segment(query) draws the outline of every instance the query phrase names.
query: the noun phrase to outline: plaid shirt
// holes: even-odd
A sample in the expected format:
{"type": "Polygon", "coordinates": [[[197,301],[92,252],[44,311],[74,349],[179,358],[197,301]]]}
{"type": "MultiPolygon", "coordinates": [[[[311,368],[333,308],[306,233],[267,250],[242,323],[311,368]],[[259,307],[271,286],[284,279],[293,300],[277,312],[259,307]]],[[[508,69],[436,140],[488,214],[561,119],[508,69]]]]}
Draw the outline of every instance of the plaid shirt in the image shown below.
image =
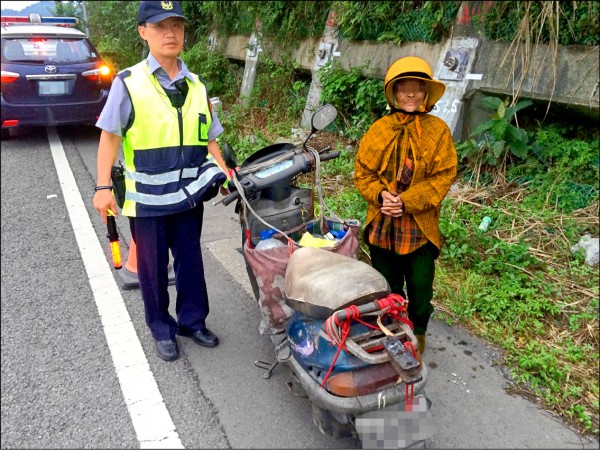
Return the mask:
{"type": "MultiPolygon", "coordinates": [[[[390,250],[394,250],[397,254],[402,255],[409,254],[425,244],[428,240],[419,227],[412,214],[406,213],[399,217],[393,217],[383,214],[379,214],[374,218],[369,227],[365,228],[365,234],[368,238],[368,242],[378,247],[390,250]]],[[[412,152],[409,148],[409,152],[401,170],[396,178],[396,189],[393,191],[399,194],[405,191],[409,187],[412,180],[413,170],[413,165],[412,152]]],[[[389,170],[393,165],[388,165],[389,170]]],[[[393,174],[387,174],[392,178],[393,174]]]]}
{"type": "Polygon", "coordinates": [[[363,137],[356,156],[354,182],[359,192],[368,203],[364,240],[382,248],[393,249],[400,254],[405,254],[415,250],[429,240],[440,249],[441,243],[438,221],[441,204],[456,177],[457,169],[457,156],[450,130],[443,120],[431,115],[409,115],[397,112],[380,119],[374,123],[363,137]],[[404,214],[399,218],[390,218],[386,221],[385,216],[380,212],[379,195],[383,191],[398,192],[405,206],[404,214]],[[412,177],[404,191],[400,193],[398,181],[406,183],[407,179],[402,177],[407,159],[413,163],[412,177]],[[410,153],[415,159],[409,158],[410,153]]]}

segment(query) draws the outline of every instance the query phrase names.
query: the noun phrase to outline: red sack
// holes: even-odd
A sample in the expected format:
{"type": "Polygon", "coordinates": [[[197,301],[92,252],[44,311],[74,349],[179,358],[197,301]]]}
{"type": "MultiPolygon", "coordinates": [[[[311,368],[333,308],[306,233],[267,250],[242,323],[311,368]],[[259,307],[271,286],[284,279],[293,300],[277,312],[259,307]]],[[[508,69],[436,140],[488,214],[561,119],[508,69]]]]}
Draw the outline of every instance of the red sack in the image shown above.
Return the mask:
{"type": "Polygon", "coordinates": [[[358,234],[360,229],[360,223],[356,220],[340,222],[327,219],[322,224],[320,219],[316,219],[293,229],[286,233],[292,240],[291,245],[281,233],[272,236],[287,245],[266,249],[260,249],[250,248],[250,240],[246,240],[243,250],[247,261],[256,279],[258,287],[258,302],[262,318],[259,328],[260,334],[277,334],[285,331],[288,320],[294,312],[285,302],[285,287],[284,279],[288,261],[292,252],[301,247],[297,242],[306,231],[312,234],[325,234],[332,230],[339,231],[343,230],[347,233],[332,247],[323,248],[327,251],[332,251],[356,259],[359,246],[358,234]]]}

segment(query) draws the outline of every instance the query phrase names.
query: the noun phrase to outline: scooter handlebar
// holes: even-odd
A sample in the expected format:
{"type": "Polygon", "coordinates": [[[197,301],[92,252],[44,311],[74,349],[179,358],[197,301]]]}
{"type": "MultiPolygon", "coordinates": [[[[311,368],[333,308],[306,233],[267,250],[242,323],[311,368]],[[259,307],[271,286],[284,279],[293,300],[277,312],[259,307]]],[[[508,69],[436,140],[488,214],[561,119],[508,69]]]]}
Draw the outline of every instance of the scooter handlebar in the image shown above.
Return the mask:
{"type": "Polygon", "coordinates": [[[231,203],[240,197],[239,193],[238,191],[234,191],[229,194],[222,199],[221,203],[225,206],[229,205],[231,203]]]}
{"type": "Polygon", "coordinates": [[[340,152],[338,151],[332,151],[334,152],[330,152],[319,154],[320,161],[325,161],[329,160],[334,159],[340,156],[340,152]]]}
{"type": "MultiPolygon", "coordinates": [[[[272,186],[283,180],[290,179],[299,174],[310,171],[312,166],[307,153],[299,153],[295,150],[284,154],[288,157],[270,167],[274,167],[278,164],[283,164],[285,167],[271,174],[266,173],[272,169],[268,166],[264,166],[257,171],[249,170],[246,167],[246,172],[242,174],[240,180],[242,187],[247,195],[251,195],[264,189],[272,186]],[[285,166],[289,163],[289,168],[285,166]]],[[[341,153],[338,151],[331,151],[329,146],[325,151],[319,154],[320,161],[325,161],[337,158],[341,153]]],[[[219,202],[226,206],[240,198],[240,194],[237,189],[226,196],[219,202]]]]}

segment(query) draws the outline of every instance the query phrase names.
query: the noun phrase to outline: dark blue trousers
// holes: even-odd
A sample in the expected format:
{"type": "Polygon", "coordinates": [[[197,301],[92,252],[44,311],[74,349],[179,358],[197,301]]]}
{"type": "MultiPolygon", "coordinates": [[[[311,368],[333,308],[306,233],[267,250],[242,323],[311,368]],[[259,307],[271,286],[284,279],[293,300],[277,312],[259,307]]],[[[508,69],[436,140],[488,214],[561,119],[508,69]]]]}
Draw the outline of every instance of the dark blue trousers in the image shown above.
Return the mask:
{"type": "Polygon", "coordinates": [[[204,207],[201,202],[194,209],[178,214],[156,217],[130,218],[130,228],[137,247],[138,276],[141,294],[144,302],[146,322],[155,340],[175,339],[177,326],[192,331],[205,329],[205,320],[209,312],[209,307],[200,242],[204,207]],[[169,248],[173,254],[176,292],[176,319],[169,314],[168,270],[169,248]]]}

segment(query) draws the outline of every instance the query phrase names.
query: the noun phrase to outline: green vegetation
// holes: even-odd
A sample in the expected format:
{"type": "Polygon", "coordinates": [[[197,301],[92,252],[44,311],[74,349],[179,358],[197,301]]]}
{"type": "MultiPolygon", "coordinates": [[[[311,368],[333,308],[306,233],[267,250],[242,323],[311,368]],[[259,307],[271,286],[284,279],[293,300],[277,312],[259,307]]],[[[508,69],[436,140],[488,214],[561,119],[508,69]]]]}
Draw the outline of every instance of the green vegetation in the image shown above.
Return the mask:
{"type": "Polygon", "coordinates": [[[226,108],[225,114],[221,118],[225,131],[221,138],[222,142],[229,142],[236,151],[239,161],[243,161],[255,151],[273,142],[281,136],[289,137],[292,128],[298,126],[299,119],[302,115],[309,87],[309,83],[301,78],[297,65],[289,59],[285,58],[281,64],[276,64],[264,55],[258,68],[254,88],[249,98],[244,99],[226,108]]]}
{"type": "Polygon", "coordinates": [[[347,72],[340,67],[336,59],[323,65],[320,76],[324,81],[321,96],[321,102],[334,104],[338,108],[339,120],[339,126],[343,135],[354,140],[360,138],[374,121],[385,113],[387,103],[385,97],[381,95],[382,89],[382,81],[378,79],[364,75],[368,70],[368,65],[356,67],[347,72]]]}
{"type": "Polygon", "coordinates": [[[234,34],[249,35],[256,31],[257,19],[260,19],[260,31],[264,37],[279,44],[284,44],[308,38],[320,37],[332,2],[326,1],[307,2],[303,1],[217,1],[200,2],[194,1],[182,1],[182,7],[189,18],[198,37],[206,36],[213,29],[222,35],[230,35],[234,34]]]}
{"type": "Polygon", "coordinates": [[[512,42],[516,36],[534,35],[536,40],[545,43],[555,41],[561,45],[572,45],[576,44],[592,46],[600,44],[600,3],[593,1],[565,2],[535,1],[496,1],[490,3],[490,7],[482,17],[485,33],[488,38],[504,42],[512,42]]]}
{"type": "MultiPolygon", "coordinates": [[[[583,253],[571,254],[570,248],[584,233],[598,233],[598,195],[576,199],[586,207],[566,213],[558,204],[547,201],[549,192],[540,190],[539,184],[568,183],[572,180],[555,180],[553,172],[540,173],[535,182],[527,183],[505,182],[475,187],[460,176],[457,188],[443,204],[440,225],[445,242],[440,263],[440,272],[436,282],[436,300],[438,308],[449,322],[462,324],[503,349],[515,380],[528,392],[544,401],[545,405],[557,412],[577,419],[581,428],[598,432],[598,268],[586,266],[583,253]],[[485,214],[493,218],[492,224],[487,232],[478,231],[477,224],[485,214]]],[[[537,134],[545,134],[541,128],[537,134]]]]}
{"type": "Polygon", "coordinates": [[[487,97],[483,99],[483,105],[495,111],[492,118],[478,126],[471,134],[471,138],[457,147],[458,157],[472,163],[473,159],[479,160],[478,162],[496,167],[505,166],[507,157],[514,156],[522,159],[526,158],[528,150],[527,140],[528,136],[526,131],[510,124],[518,111],[532,104],[529,100],[522,101],[513,106],[508,106],[508,99],[503,101],[496,97],[487,97]],[[483,139],[477,142],[472,138],[481,135],[483,139]]]}
{"type": "Polygon", "coordinates": [[[299,1],[219,1],[205,2],[183,1],[182,5],[191,22],[198,25],[195,29],[198,36],[206,35],[212,28],[221,34],[236,34],[249,35],[257,29],[257,18],[260,18],[260,30],[263,36],[278,44],[284,44],[308,38],[318,38],[321,34],[330,11],[335,11],[336,22],[342,37],[351,40],[391,41],[398,45],[404,43],[417,41],[431,43],[439,42],[450,35],[451,29],[461,2],[457,1],[409,1],[405,2],[389,1],[370,2],[352,1],[317,1],[313,2],[299,1]]]}
{"type": "Polygon", "coordinates": [[[390,41],[397,45],[401,45],[410,42],[420,42],[433,43],[440,42],[449,36],[461,3],[460,1],[386,1],[368,2],[360,1],[334,1],[332,7],[335,11],[341,37],[349,40],[390,41]]]}
{"type": "Polygon", "coordinates": [[[191,71],[200,74],[206,82],[208,91],[214,97],[213,93],[217,93],[222,102],[230,104],[235,102],[240,91],[241,81],[243,73],[243,66],[230,61],[223,53],[217,52],[210,49],[205,41],[200,41],[188,50],[184,50],[181,57],[191,71]]]}
{"type": "Polygon", "coordinates": [[[144,57],[144,44],[138,34],[136,18],[139,1],[119,1],[91,2],[86,2],[90,19],[90,36],[97,49],[114,71],[118,71],[134,65],[144,57]]]}

